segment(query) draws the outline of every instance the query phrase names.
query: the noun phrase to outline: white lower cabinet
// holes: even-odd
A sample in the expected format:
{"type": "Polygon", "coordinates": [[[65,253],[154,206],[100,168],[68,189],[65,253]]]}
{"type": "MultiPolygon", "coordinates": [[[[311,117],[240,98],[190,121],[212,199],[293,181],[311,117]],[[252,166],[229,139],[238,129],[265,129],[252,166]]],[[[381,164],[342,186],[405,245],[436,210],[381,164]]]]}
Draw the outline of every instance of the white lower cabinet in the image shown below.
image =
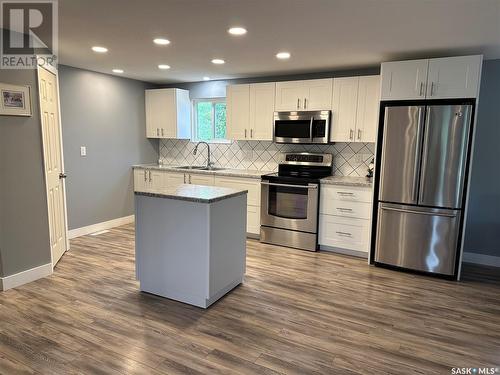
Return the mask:
{"type": "Polygon", "coordinates": [[[260,180],[258,179],[231,177],[223,177],[215,176],[215,186],[232,188],[235,189],[248,190],[247,199],[247,233],[258,235],[260,232],[260,180]]]}
{"type": "Polygon", "coordinates": [[[368,254],[370,245],[371,220],[372,204],[371,189],[363,187],[351,187],[331,185],[322,185],[320,199],[319,232],[319,237],[318,241],[321,246],[341,251],[342,249],[350,251],[353,254],[368,254]]]}
{"type": "Polygon", "coordinates": [[[140,192],[161,193],[171,193],[175,191],[179,185],[186,184],[190,184],[225,187],[242,190],[248,190],[247,201],[247,233],[258,235],[260,232],[260,179],[235,177],[217,176],[198,173],[188,173],[164,171],[156,169],[141,169],[137,168],[133,170],[134,180],[134,191],[140,192]]]}

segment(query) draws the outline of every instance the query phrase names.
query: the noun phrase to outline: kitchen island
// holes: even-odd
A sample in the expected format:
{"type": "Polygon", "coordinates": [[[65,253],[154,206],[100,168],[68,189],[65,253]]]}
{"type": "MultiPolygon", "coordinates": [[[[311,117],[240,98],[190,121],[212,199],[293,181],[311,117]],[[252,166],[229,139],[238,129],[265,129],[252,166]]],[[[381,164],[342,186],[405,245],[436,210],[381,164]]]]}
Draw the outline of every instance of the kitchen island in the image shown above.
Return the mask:
{"type": "Polygon", "coordinates": [[[246,219],[247,191],[219,187],[183,184],[179,186],[174,192],[167,194],[135,192],[136,257],[136,276],[140,283],[140,290],[200,307],[206,308],[230,291],[242,282],[245,271],[246,257],[246,219]]]}

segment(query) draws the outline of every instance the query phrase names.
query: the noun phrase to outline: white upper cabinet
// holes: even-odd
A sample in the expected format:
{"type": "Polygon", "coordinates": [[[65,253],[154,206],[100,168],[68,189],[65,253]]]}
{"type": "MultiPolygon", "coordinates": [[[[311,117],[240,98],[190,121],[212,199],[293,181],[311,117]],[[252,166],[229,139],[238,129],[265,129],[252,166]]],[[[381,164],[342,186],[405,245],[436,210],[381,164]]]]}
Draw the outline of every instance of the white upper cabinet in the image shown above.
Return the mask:
{"type": "Polygon", "coordinates": [[[233,85],[227,86],[226,92],[227,114],[227,124],[228,138],[235,140],[245,140],[249,135],[250,104],[250,85],[246,84],[241,85],[233,85]]]}
{"type": "Polygon", "coordinates": [[[154,90],[145,90],[146,134],[148,138],[166,138],[189,139],[191,135],[191,106],[189,96],[189,91],[178,89],[154,89],[154,90]]]}
{"type": "Polygon", "coordinates": [[[255,84],[231,85],[227,87],[227,120],[228,138],[235,140],[272,140],[275,91],[275,83],[260,83],[255,84]]]}
{"type": "Polygon", "coordinates": [[[363,142],[375,142],[377,135],[379,119],[380,99],[380,76],[367,76],[359,77],[359,82],[357,100],[356,123],[356,141],[363,142]]]}
{"type": "Polygon", "coordinates": [[[333,81],[333,94],[332,115],[330,140],[334,142],[350,142],[354,141],[354,138],[356,126],[356,120],[357,102],[359,81],[359,77],[348,77],[346,78],[335,78],[333,81]]]}
{"type": "Polygon", "coordinates": [[[330,141],[334,142],[375,142],[378,126],[380,80],[380,76],[366,76],[362,77],[334,78],[333,83],[332,117],[330,141]]]}
{"type": "Polygon", "coordinates": [[[275,110],[278,111],[316,110],[324,110],[329,108],[331,104],[333,79],[316,79],[314,80],[293,81],[285,82],[280,82],[276,83],[276,91],[275,110]]]}
{"type": "Polygon", "coordinates": [[[404,61],[381,63],[382,82],[381,87],[381,100],[435,99],[458,98],[475,98],[479,95],[480,76],[482,61],[482,55],[467,56],[404,61]]]}
{"type": "Polygon", "coordinates": [[[429,62],[427,92],[427,98],[434,99],[459,98],[474,98],[478,96],[480,75],[482,60],[482,56],[476,55],[472,56],[455,57],[431,59],[429,62]]]}
{"type": "Polygon", "coordinates": [[[425,86],[427,81],[428,59],[422,59],[420,60],[415,60],[381,63],[381,70],[382,81],[381,86],[381,100],[400,100],[425,99],[425,86]]]}
{"type": "Polygon", "coordinates": [[[273,127],[275,100],[275,82],[272,83],[262,83],[250,85],[250,115],[249,119],[250,133],[250,138],[256,140],[273,140],[273,127]]]}

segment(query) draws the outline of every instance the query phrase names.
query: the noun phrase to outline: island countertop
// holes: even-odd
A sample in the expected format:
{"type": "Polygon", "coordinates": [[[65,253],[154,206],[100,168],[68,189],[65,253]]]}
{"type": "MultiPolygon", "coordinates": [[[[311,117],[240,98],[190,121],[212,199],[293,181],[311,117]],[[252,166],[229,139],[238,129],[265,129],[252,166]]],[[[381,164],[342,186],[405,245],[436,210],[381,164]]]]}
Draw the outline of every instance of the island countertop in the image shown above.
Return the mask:
{"type": "Polygon", "coordinates": [[[159,193],[139,192],[135,192],[136,195],[172,199],[201,203],[212,203],[234,197],[241,195],[247,194],[249,190],[239,190],[230,188],[210,186],[187,184],[182,184],[170,193],[159,193]]]}

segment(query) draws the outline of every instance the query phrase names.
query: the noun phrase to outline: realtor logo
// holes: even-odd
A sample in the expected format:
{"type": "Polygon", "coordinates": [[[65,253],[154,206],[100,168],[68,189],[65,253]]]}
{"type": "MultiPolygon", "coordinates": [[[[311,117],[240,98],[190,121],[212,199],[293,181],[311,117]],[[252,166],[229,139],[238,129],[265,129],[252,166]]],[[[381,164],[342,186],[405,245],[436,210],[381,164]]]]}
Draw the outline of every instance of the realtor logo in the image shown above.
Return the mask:
{"type": "Polygon", "coordinates": [[[57,0],[25,1],[12,1],[1,1],[0,13],[1,11],[1,35],[0,68],[5,69],[34,69],[39,64],[43,65],[47,64],[56,66],[58,41],[57,34],[57,0]]]}

